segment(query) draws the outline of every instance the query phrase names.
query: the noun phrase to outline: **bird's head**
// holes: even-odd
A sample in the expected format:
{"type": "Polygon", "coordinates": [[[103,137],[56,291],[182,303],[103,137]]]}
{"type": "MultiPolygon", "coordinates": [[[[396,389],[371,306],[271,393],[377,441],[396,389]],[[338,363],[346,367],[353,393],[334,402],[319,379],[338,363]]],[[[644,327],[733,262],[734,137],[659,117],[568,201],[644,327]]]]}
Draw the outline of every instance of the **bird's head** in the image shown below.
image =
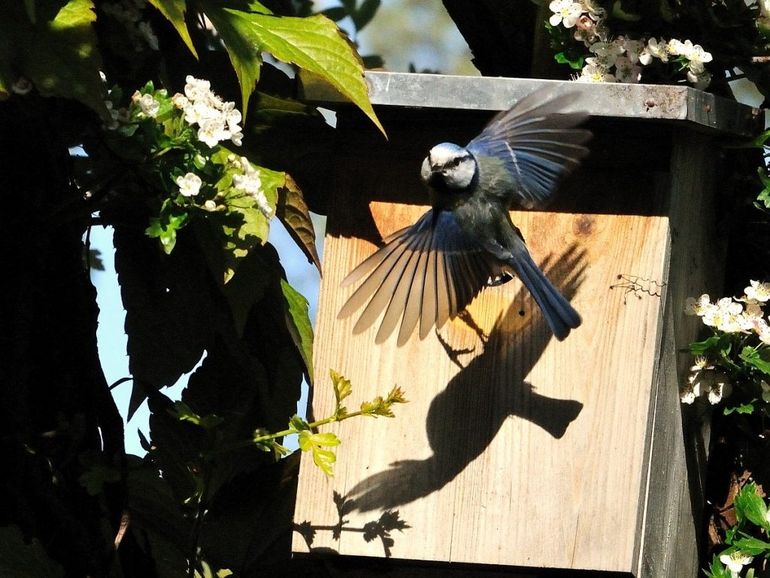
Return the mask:
{"type": "Polygon", "coordinates": [[[421,179],[430,187],[438,191],[454,193],[461,192],[469,188],[472,184],[477,171],[476,160],[468,150],[453,143],[441,143],[432,148],[423,162],[421,169],[421,179]]]}

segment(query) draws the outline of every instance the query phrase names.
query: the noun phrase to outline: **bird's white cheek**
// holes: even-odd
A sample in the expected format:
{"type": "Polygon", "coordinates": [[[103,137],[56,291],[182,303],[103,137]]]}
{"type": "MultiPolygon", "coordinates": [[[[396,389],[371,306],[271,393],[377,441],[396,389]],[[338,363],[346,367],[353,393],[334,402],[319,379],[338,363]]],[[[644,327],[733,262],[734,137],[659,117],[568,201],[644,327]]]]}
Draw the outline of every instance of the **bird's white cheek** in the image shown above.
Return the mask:
{"type": "Polygon", "coordinates": [[[431,174],[431,169],[429,159],[425,158],[422,164],[421,168],[421,172],[420,172],[422,181],[427,183],[430,178],[431,174]]]}
{"type": "Polygon", "coordinates": [[[472,163],[462,163],[447,174],[447,183],[453,188],[463,189],[468,187],[471,185],[475,172],[475,165],[472,163]]]}

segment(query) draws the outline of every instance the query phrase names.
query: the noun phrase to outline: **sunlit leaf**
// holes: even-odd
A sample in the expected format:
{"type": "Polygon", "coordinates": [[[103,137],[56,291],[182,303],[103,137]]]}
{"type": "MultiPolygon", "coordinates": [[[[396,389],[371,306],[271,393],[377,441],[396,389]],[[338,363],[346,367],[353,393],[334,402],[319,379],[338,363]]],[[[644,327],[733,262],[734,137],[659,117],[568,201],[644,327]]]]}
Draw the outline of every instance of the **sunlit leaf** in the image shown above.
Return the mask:
{"type": "Polygon", "coordinates": [[[177,32],[193,55],[198,58],[196,50],[194,46],[185,22],[186,0],[149,0],[149,3],[156,7],[169,21],[173,25],[177,32]]]}
{"type": "Polygon", "coordinates": [[[338,404],[352,393],[352,385],[350,381],[333,369],[330,369],[330,375],[334,389],[337,403],[338,404]]]}
{"type": "Polygon", "coordinates": [[[308,301],[285,280],[281,278],[281,287],[287,309],[287,327],[307,369],[309,383],[313,383],[313,330],[308,311],[308,301]]]}
{"type": "Polygon", "coordinates": [[[321,15],[304,18],[285,17],[256,13],[249,13],[223,7],[212,0],[205,0],[206,12],[223,39],[241,85],[244,113],[246,113],[248,98],[258,81],[261,62],[261,52],[268,52],[279,60],[293,64],[322,78],[362,110],[384,134],[384,130],[376,116],[368,97],[368,91],[363,74],[363,64],[353,47],[333,21],[321,15]]]}

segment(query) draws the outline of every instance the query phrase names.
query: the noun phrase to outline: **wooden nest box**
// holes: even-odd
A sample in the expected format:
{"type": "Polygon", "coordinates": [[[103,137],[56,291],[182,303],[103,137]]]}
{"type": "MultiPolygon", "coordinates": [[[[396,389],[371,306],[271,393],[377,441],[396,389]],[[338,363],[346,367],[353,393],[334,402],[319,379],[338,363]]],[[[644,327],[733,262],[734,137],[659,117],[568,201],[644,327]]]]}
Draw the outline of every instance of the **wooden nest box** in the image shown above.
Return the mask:
{"type": "Polygon", "coordinates": [[[326,375],[332,367],[354,384],[348,408],[400,385],[410,403],[395,407],[396,419],[352,419],[330,427],[341,437],[334,478],[328,478],[303,455],[295,514],[294,552],[310,555],[338,554],[362,576],[374,567],[398,575],[421,575],[531,576],[542,568],[610,572],[623,576],[695,576],[698,571],[696,543],[700,479],[683,432],[677,383],[690,363],[682,349],[697,336],[698,321],[682,314],[686,297],[720,289],[722,272],[715,228],[714,194],[721,141],[755,135],[759,120],[752,109],[688,87],[574,83],[554,81],[369,72],[371,98],[390,138],[386,140],[358,113],[318,86],[305,85],[305,97],[336,109],[338,126],[316,333],[313,414],[321,418],[334,410],[334,393],[326,375]],[[418,174],[427,151],[442,140],[466,144],[494,114],[547,83],[580,94],[574,107],[590,112],[591,156],[567,179],[546,211],[512,211],[534,259],[583,316],[583,324],[561,343],[553,338],[533,300],[517,279],[482,291],[465,312],[421,341],[416,334],[399,349],[394,335],[382,345],[375,345],[376,327],[354,336],[355,316],[341,321],[336,316],[355,287],[340,288],[340,281],[390,233],[414,222],[426,209],[427,195],[418,174]]]}

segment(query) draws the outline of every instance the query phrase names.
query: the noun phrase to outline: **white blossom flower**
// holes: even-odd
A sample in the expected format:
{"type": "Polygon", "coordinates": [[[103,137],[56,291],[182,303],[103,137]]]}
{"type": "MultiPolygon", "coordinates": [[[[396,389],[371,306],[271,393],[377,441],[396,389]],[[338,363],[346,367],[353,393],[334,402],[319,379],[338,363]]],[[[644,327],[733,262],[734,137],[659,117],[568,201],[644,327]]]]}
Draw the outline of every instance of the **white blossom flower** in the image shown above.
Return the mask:
{"type": "Polygon", "coordinates": [[[616,41],[610,42],[596,42],[588,49],[597,56],[593,64],[599,64],[607,68],[609,68],[614,65],[618,57],[623,53],[624,49],[622,45],[616,41]]]}
{"type": "Polygon", "coordinates": [[[697,394],[692,387],[688,385],[684,387],[680,393],[680,399],[681,403],[689,405],[693,404],[698,396],[698,392],[697,394]]]}
{"type": "Polygon", "coordinates": [[[141,94],[137,90],[132,96],[132,100],[140,109],[142,113],[152,118],[156,117],[159,110],[160,104],[153,96],[152,94],[141,94]]]}
{"type": "Polygon", "coordinates": [[[574,2],[571,0],[554,0],[549,4],[549,8],[553,13],[549,19],[550,26],[557,26],[561,24],[566,28],[573,28],[583,12],[583,6],[578,2],[574,2]]]}
{"type": "Polygon", "coordinates": [[[668,62],[669,51],[668,50],[668,43],[661,41],[660,42],[654,37],[652,37],[647,40],[646,46],[640,54],[640,60],[642,64],[647,65],[651,62],[653,58],[657,58],[664,62],[668,62]]]}
{"type": "Polygon", "coordinates": [[[224,102],[210,90],[210,81],[197,79],[192,76],[187,76],[183,94],[177,94],[172,97],[173,105],[184,111],[184,119],[191,125],[197,124],[199,128],[197,135],[199,140],[211,147],[222,141],[229,140],[237,146],[241,145],[243,134],[239,124],[242,119],[241,113],[235,108],[235,104],[231,102],[224,102]]]}
{"type": "Polygon", "coordinates": [[[213,200],[206,200],[203,205],[203,209],[210,212],[213,212],[217,210],[217,206],[215,201],[213,200]]]}
{"type": "Polygon", "coordinates": [[[242,156],[239,158],[227,159],[239,167],[243,174],[237,174],[233,175],[233,187],[251,196],[259,209],[266,217],[272,217],[273,210],[265,194],[261,188],[261,180],[259,176],[259,172],[254,168],[246,157],[242,156]]]}
{"type": "Polygon", "coordinates": [[[676,56],[684,55],[687,50],[686,45],[677,39],[670,39],[667,44],[666,47],[668,54],[676,56]]]}
{"type": "Polygon", "coordinates": [[[708,308],[712,306],[709,295],[707,294],[703,294],[697,299],[688,296],[685,302],[685,314],[702,316],[706,312],[708,308]]]}
{"type": "Polygon", "coordinates": [[[615,62],[615,75],[620,82],[633,83],[638,83],[641,78],[641,67],[637,65],[627,56],[619,56],[615,62]]]}
{"type": "Polygon", "coordinates": [[[743,331],[743,307],[741,303],[734,301],[731,297],[726,297],[719,300],[715,306],[708,307],[702,316],[703,323],[708,326],[717,328],[719,330],[728,333],[735,333],[743,331]]]}
{"type": "Polygon", "coordinates": [[[770,282],[760,282],[751,280],[749,286],[744,289],[746,298],[762,303],[764,303],[770,300],[770,282]]]}
{"type": "Polygon", "coordinates": [[[614,43],[618,45],[628,58],[632,64],[636,64],[639,60],[639,56],[645,45],[644,41],[630,39],[621,35],[615,39],[614,43]]]}
{"type": "Polygon", "coordinates": [[[689,61],[689,69],[697,75],[702,73],[705,69],[705,65],[713,60],[713,55],[705,50],[698,44],[694,45],[689,40],[685,42],[687,51],[684,55],[689,61]]]}
{"type": "Polygon", "coordinates": [[[171,101],[174,106],[180,110],[184,110],[190,103],[189,99],[185,96],[179,93],[177,93],[172,96],[171,101]]]}
{"type": "Polygon", "coordinates": [[[585,59],[587,63],[583,68],[580,75],[576,81],[583,82],[597,83],[604,82],[616,82],[617,79],[609,71],[606,67],[598,63],[592,58],[585,59]]]}
{"type": "Polygon", "coordinates": [[[727,568],[731,573],[732,578],[737,578],[744,566],[752,562],[753,561],[753,557],[743,553],[739,550],[736,550],[728,554],[722,554],[719,559],[727,568]]]}
{"type": "Polygon", "coordinates": [[[708,401],[712,405],[716,405],[724,398],[729,397],[732,392],[732,385],[726,380],[726,376],[722,375],[715,376],[715,381],[709,389],[707,396],[708,401]]]}
{"type": "Polygon", "coordinates": [[[770,327],[765,322],[764,326],[761,326],[757,334],[761,342],[765,344],[770,345],[770,327]]]}
{"type": "Polygon", "coordinates": [[[266,217],[271,217],[273,212],[271,207],[263,191],[260,190],[254,197],[258,208],[266,217]]]}
{"type": "Polygon", "coordinates": [[[199,194],[202,183],[201,177],[193,173],[189,172],[183,176],[179,176],[175,181],[179,188],[181,194],[186,197],[191,197],[199,194]]]}

